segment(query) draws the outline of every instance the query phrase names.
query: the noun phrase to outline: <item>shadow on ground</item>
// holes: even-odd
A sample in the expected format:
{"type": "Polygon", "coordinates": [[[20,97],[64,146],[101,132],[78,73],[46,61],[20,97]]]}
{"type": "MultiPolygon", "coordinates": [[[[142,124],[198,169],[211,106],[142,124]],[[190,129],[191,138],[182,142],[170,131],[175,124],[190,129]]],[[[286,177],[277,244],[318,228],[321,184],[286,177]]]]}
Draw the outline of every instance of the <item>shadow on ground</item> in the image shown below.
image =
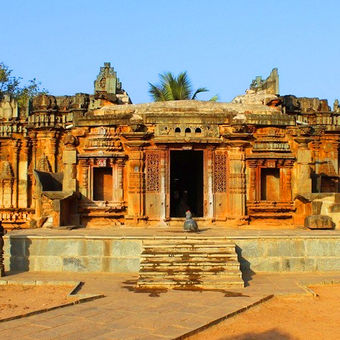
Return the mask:
{"type": "Polygon", "coordinates": [[[282,332],[276,329],[272,329],[264,332],[258,333],[246,333],[241,335],[222,337],[218,339],[222,340],[289,340],[294,338],[290,336],[291,335],[282,332]]]}
{"type": "Polygon", "coordinates": [[[244,282],[245,286],[245,287],[249,286],[249,281],[251,281],[253,276],[257,274],[253,271],[252,271],[250,266],[251,266],[250,262],[245,259],[242,255],[242,249],[238,246],[236,244],[236,252],[238,256],[238,260],[240,264],[240,268],[242,273],[242,278],[244,282]]]}

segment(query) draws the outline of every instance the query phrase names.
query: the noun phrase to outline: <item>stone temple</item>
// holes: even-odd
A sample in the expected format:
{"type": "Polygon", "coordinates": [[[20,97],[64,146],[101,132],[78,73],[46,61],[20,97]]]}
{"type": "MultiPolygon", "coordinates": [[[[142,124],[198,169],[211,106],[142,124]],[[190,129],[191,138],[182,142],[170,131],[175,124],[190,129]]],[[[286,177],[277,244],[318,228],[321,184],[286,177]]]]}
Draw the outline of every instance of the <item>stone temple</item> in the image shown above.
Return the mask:
{"type": "Polygon", "coordinates": [[[340,209],[339,182],[339,158],[340,108],[337,100],[331,108],[324,99],[279,95],[279,81],[277,69],[273,70],[267,79],[256,77],[245,94],[237,97],[229,103],[190,100],[150,103],[133,105],[110,63],[105,63],[94,83],[94,94],[79,93],[73,96],[38,95],[26,107],[20,109],[15,99],[5,96],[0,103],[0,217],[5,228],[18,228],[74,226],[88,227],[126,225],[182,226],[188,208],[201,226],[238,226],[246,229],[248,224],[255,224],[299,227],[304,225],[310,228],[336,228],[340,209]]]}

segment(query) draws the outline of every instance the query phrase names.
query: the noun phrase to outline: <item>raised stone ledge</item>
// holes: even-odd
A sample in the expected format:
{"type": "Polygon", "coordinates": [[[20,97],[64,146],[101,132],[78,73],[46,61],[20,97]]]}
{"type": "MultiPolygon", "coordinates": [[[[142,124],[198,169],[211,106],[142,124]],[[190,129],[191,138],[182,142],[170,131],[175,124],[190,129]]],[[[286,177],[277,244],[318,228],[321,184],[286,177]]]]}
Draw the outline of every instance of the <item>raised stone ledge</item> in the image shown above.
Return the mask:
{"type": "MultiPolygon", "coordinates": [[[[158,239],[169,240],[169,242],[186,239],[186,237],[149,237],[125,236],[98,237],[66,236],[52,237],[13,235],[5,238],[5,269],[13,271],[58,271],[81,272],[108,272],[115,273],[138,272],[143,240],[158,239]]],[[[235,243],[237,251],[243,272],[292,272],[315,271],[340,271],[340,233],[332,235],[308,235],[298,237],[290,235],[272,236],[249,236],[209,237],[211,241],[226,239],[235,243]]],[[[208,237],[189,237],[196,239],[198,243],[208,237]]]]}

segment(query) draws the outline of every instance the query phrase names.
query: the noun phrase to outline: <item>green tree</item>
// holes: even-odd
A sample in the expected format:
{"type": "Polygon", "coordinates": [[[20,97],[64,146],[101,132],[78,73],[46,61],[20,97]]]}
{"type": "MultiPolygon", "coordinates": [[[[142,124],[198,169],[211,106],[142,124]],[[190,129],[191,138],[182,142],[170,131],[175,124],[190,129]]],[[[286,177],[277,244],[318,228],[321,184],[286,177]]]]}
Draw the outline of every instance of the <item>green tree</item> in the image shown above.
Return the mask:
{"type": "MultiPolygon", "coordinates": [[[[159,74],[160,79],[160,83],[155,85],[149,82],[149,92],[154,101],[160,101],[183,100],[194,100],[199,93],[209,91],[205,88],[199,88],[195,91],[193,91],[192,85],[190,80],[186,72],[180,73],[177,77],[170,72],[167,72],[163,74],[159,74]]],[[[217,96],[215,96],[210,100],[217,101],[217,96]]]]}
{"type": "Polygon", "coordinates": [[[0,63],[0,101],[4,94],[8,94],[17,99],[19,104],[19,107],[23,107],[27,105],[27,101],[34,96],[42,93],[46,93],[49,91],[40,88],[41,83],[34,79],[28,81],[28,84],[21,86],[22,77],[17,77],[12,75],[13,71],[7,66],[3,63],[0,63]]]}

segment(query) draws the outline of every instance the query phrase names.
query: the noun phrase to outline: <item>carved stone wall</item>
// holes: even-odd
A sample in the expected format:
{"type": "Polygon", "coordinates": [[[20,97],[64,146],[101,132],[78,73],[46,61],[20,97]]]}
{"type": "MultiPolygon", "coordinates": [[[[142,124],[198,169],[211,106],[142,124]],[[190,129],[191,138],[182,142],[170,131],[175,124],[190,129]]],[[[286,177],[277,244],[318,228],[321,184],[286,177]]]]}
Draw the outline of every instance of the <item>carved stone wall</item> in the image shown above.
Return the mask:
{"type": "Polygon", "coordinates": [[[159,192],[160,190],[160,164],[161,158],[159,153],[151,152],[147,152],[149,153],[146,153],[145,161],[146,165],[146,191],[149,192],[159,192]]]}

